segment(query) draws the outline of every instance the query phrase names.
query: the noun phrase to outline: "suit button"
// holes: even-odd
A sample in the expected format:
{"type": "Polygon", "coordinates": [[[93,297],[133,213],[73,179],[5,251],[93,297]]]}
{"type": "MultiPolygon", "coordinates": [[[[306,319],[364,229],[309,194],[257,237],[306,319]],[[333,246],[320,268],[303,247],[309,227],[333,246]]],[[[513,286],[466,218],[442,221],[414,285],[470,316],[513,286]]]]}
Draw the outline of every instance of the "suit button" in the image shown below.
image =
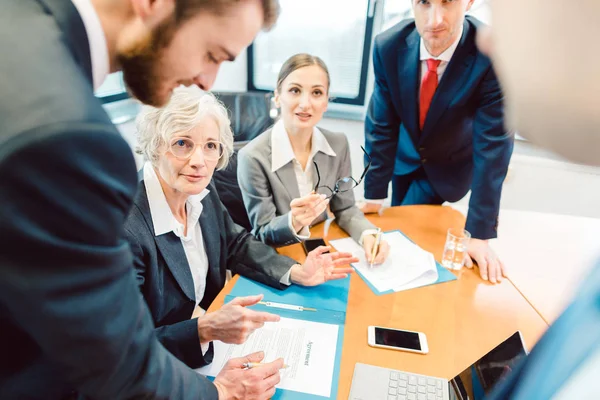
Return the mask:
{"type": "Polygon", "coordinates": [[[424,158],[421,160],[422,164],[426,164],[427,163],[427,159],[425,158],[424,158]]]}
{"type": "Polygon", "coordinates": [[[426,150],[426,148],[424,147],[419,147],[419,152],[422,152],[426,150]]]}

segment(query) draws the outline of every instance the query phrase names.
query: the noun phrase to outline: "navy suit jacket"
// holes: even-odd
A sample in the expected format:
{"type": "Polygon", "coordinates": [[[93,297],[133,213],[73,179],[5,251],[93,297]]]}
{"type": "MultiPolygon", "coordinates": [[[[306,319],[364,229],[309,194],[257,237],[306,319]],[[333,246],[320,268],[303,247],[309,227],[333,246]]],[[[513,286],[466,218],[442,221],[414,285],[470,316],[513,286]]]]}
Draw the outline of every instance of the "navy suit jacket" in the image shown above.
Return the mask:
{"type": "Polygon", "coordinates": [[[192,368],[198,368],[211,362],[213,356],[212,343],[206,355],[202,355],[197,327],[197,318],[190,319],[197,303],[206,311],[225,284],[227,269],[281,290],[287,288],[279,282],[286,272],[297,262],[288,257],[280,255],[272,248],[259,241],[243,228],[235,224],[220,200],[216,190],[212,184],[207,188],[211,191],[202,201],[203,209],[199,221],[209,264],[204,297],[199,303],[195,298],[193,279],[181,240],[172,232],[155,237],[154,228],[145,187],[142,182],[125,225],[126,237],[132,249],[139,286],[151,312],[159,340],[174,355],[192,368]]]}
{"type": "Polygon", "coordinates": [[[69,0],[0,0],[0,187],[0,399],[60,399],[78,392],[86,397],[108,399],[143,398],[179,399],[217,399],[215,386],[167,352],[156,338],[150,314],[136,285],[131,252],[127,243],[122,238],[123,226],[137,188],[135,162],[130,148],[113,125],[93,93],[90,48],[84,25],[75,7],[69,0]]]}
{"type": "Polygon", "coordinates": [[[391,175],[405,175],[422,166],[435,191],[446,201],[457,201],[472,189],[466,228],[475,238],[484,239],[497,237],[497,221],[502,184],[505,177],[513,147],[513,135],[506,132],[503,123],[503,96],[489,58],[478,51],[475,42],[479,21],[469,16],[465,19],[462,38],[442,77],[433,99],[422,132],[419,126],[420,38],[413,19],[403,21],[377,36],[373,56],[375,83],[365,124],[365,147],[372,159],[372,166],[365,179],[365,198],[374,199],[386,198],[391,175]]]}
{"type": "MultiPolygon", "coordinates": [[[[505,380],[497,385],[487,399],[492,400],[525,400],[550,399],[560,391],[563,386],[584,363],[600,349],[600,264],[598,264],[587,277],[572,303],[559,318],[555,321],[526,358],[509,374],[505,380]]],[[[591,388],[599,386],[596,380],[583,383],[591,388]]]]}

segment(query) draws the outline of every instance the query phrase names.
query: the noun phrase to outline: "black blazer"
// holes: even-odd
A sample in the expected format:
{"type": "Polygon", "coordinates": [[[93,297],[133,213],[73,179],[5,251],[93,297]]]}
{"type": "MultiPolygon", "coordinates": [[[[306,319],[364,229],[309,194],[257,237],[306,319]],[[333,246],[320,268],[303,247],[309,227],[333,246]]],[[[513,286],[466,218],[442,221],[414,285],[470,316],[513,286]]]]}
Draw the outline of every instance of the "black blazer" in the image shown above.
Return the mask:
{"type": "Polygon", "coordinates": [[[0,158],[0,399],[58,399],[73,395],[74,390],[85,396],[107,399],[140,398],[187,399],[218,398],[214,385],[187,367],[164,349],[155,336],[151,317],[137,288],[129,245],[120,238],[137,186],[135,163],[130,148],[113,125],[93,92],[89,44],[83,22],[70,0],[0,0],[0,158]]]}
{"type": "Polygon", "coordinates": [[[420,38],[413,19],[403,21],[376,37],[373,53],[375,84],[365,123],[365,147],[372,159],[372,165],[365,179],[365,198],[387,198],[389,183],[393,175],[405,175],[421,166],[436,192],[446,201],[457,201],[472,189],[466,228],[476,239],[487,239],[497,237],[497,222],[502,186],[508,167],[513,148],[514,136],[504,128],[503,95],[490,60],[478,50],[475,42],[476,32],[481,23],[468,15],[464,22],[464,31],[458,46],[444,73],[434,96],[422,132],[419,126],[420,38]]]}
{"type": "MultiPolygon", "coordinates": [[[[134,205],[125,225],[125,233],[134,255],[134,262],[141,291],[148,305],[154,321],[158,338],[168,350],[190,367],[197,368],[211,362],[213,357],[212,344],[203,358],[197,328],[197,318],[190,319],[197,301],[195,297],[193,280],[181,240],[172,232],[158,236],[155,234],[145,186],[142,182],[135,199],[134,205]]],[[[250,233],[234,223],[219,198],[216,190],[212,184],[208,188],[211,192],[202,200],[203,208],[199,221],[209,264],[205,294],[199,305],[206,310],[225,284],[226,269],[279,289],[283,289],[287,286],[281,284],[280,280],[296,261],[290,258],[280,255],[272,248],[255,239],[250,233]]]]}

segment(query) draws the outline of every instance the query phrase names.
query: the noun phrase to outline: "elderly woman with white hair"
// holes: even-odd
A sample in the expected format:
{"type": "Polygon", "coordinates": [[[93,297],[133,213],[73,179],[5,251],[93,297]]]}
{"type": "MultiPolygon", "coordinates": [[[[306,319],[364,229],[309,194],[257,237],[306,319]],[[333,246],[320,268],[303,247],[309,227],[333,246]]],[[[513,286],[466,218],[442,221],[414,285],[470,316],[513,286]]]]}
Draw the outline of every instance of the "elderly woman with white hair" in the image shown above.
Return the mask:
{"type": "Polygon", "coordinates": [[[137,276],[141,291],[148,305],[154,321],[158,338],[169,351],[193,369],[212,361],[212,340],[220,340],[226,343],[243,343],[250,334],[266,322],[278,320],[278,316],[245,308],[262,300],[262,295],[237,298],[214,313],[203,314],[225,284],[227,269],[276,288],[284,289],[291,284],[310,286],[345,277],[353,269],[349,267],[335,268],[356,260],[346,253],[325,253],[329,248],[323,247],[310,253],[303,265],[287,257],[278,254],[233,222],[211,183],[213,172],[226,166],[233,149],[233,137],[225,108],[211,95],[194,88],[180,88],[175,91],[169,103],[162,109],[143,107],[137,121],[139,150],[147,160],[143,168],[143,180],[124,229],[134,255],[137,276]]]}

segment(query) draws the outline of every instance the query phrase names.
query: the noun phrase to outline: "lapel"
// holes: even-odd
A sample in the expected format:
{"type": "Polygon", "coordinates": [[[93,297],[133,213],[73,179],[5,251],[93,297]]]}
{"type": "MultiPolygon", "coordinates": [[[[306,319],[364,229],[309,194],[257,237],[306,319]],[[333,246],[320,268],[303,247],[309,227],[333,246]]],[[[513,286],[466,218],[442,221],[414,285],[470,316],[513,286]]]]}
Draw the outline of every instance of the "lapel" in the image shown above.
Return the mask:
{"type": "Polygon", "coordinates": [[[398,61],[400,90],[401,96],[402,106],[407,108],[403,115],[403,121],[414,142],[418,142],[420,130],[418,121],[419,121],[418,97],[419,93],[420,69],[419,51],[420,37],[415,27],[413,32],[406,37],[404,46],[400,48],[398,61]]]}
{"type": "Polygon", "coordinates": [[[186,296],[191,300],[195,300],[195,293],[193,279],[187,259],[184,250],[181,239],[171,232],[158,236],[155,235],[151,214],[144,182],[141,182],[139,189],[137,203],[140,210],[146,222],[158,248],[172,274],[186,296]]]}
{"type": "Polygon", "coordinates": [[[467,20],[465,20],[463,34],[460,42],[449,64],[435,93],[425,121],[424,129],[418,143],[422,143],[425,137],[429,134],[434,131],[436,124],[458,92],[464,85],[465,81],[468,77],[467,71],[472,67],[477,50],[471,37],[473,33],[467,20]]]}
{"type": "Polygon", "coordinates": [[[211,280],[219,279],[220,271],[221,237],[221,233],[219,230],[220,224],[215,214],[218,210],[218,203],[216,206],[212,201],[211,196],[215,189],[214,187],[209,187],[212,192],[202,200],[203,208],[199,221],[200,227],[202,232],[203,240],[207,255],[208,261],[207,290],[208,288],[208,282],[211,280]]]}
{"type": "Polygon", "coordinates": [[[295,199],[300,197],[297,180],[295,174],[293,164],[292,162],[288,162],[287,164],[275,171],[275,173],[290,196],[290,200],[295,199]]]}
{"type": "MultiPolygon", "coordinates": [[[[333,189],[335,184],[338,177],[336,175],[332,175],[330,171],[338,171],[339,168],[336,167],[337,157],[333,157],[328,155],[321,152],[317,152],[314,157],[314,161],[318,164],[321,177],[320,185],[322,186],[326,185],[333,189]]],[[[316,173],[315,175],[315,181],[316,179],[316,173]]]]}
{"type": "Polygon", "coordinates": [[[41,3],[45,10],[52,14],[61,30],[74,58],[81,67],[90,84],[93,84],[92,68],[91,61],[90,46],[84,24],[77,10],[71,1],[59,0],[37,0],[41,3]]]}

